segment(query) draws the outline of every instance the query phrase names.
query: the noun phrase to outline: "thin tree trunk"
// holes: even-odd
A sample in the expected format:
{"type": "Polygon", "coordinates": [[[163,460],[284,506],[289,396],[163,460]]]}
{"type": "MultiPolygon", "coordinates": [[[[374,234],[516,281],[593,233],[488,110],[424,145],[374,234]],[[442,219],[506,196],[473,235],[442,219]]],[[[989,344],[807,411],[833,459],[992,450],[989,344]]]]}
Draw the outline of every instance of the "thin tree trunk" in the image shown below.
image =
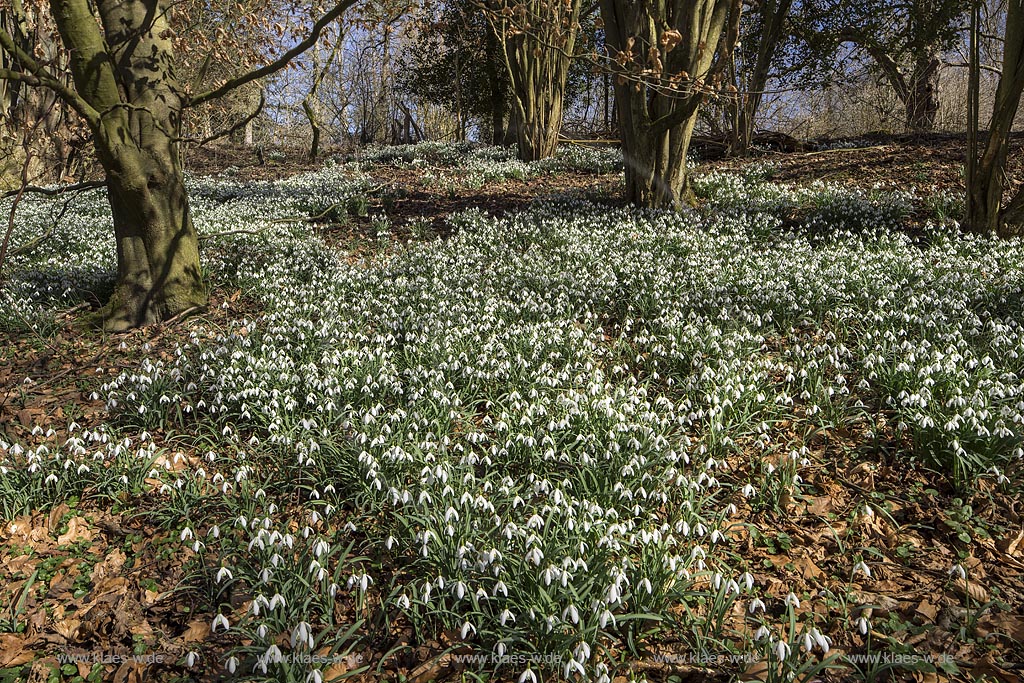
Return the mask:
{"type": "Polygon", "coordinates": [[[491,132],[492,145],[504,145],[506,134],[505,126],[506,120],[506,108],[507,94],[506,89],[502,87],[501,74],[502,68],[501,64],[500,47],[493,28],[487,27],[486,34],[487,70],[490,84],[491,132]]]}
{"type": "Polygon", "coordinates": [[[1019,193],[1011,201],[1006,210],[1002,210],[1003,195],[1006,185],[1006,174],[1009,138],[1024,89],[1024,5],[1021,0],[1011,0],[1008,4],[1005,32],[1003,66],[997,89],[988,138],[982,155],[975,168],[974,181],[968,192],[968,215],[971,219],[968,229],[977,233],[1006,235],[1018,232],[1024,222],[1024,194],[1019,193]]]}
{"type": "Polygon", "coordinates": [[[754,65],[745,83],[741,83],[738,103],[738,123],[735,138],[735,153],[744,153],[750,148],[755,130],[756,119],[768,81],[772,64],[775,59],[785,28],[785,20],[792,6],[792,0],[767,0],[761,5],[762,21],[762,30],[758,40],[758,49],[754,65]]]}

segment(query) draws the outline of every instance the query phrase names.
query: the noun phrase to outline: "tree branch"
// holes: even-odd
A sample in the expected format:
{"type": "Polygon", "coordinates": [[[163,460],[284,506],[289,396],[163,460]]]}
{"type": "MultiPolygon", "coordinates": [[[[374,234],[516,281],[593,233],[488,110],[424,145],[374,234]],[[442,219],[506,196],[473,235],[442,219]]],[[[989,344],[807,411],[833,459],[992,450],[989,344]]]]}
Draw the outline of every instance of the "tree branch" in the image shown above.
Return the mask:
{"type": "Polygon", "coordinates": [[[0,80],[17,80],[32,86],[48,88],[75,110],[87,121],[91,123],[98,121],[101,114],[94,108],[72,88],[68,86],[55,77],[29,55],[17,46],[10,34],[0,28],[0,49],[9,54],[17,62],[24,66],[28,71],[18,71],[10,69],[0,69],[0,80]]]}
{"type": "Polygon", "coordinates": [[[292,60],[305,52],[317,42],[326,27],[341,16],[357,2],[357,0],[341,0],[334,8],[315,22],[309,35],[277,59],[259,68],[229,80],[218,88],[196,95],[188,99],[186,106],[193,107],[224,96],[242,86],[275,73],[286,67],[292,60]]]}
{"type": "Polygon", "coordinates": [[[213,134],[204,138],[178,138],[177,141],[182,142],[195,143],[201,146],[205,145],[213,141],[230,135],[236,131],[242,128],[257,117],[264,109],[266,102],[266,98],[264,93],[261,89],[259,103],[253,112],[247,115],[244,119],[225,130],[213,134]]]}
{"type": "Polygon", "coordinates": [[[107,185],[106,181],[87,181],[80,183],[52,188],[41,187],[29,185],[17,190],[13,190],[0,195],[0,199],[4,199],[12,197],[24,192],[40,194],[47,196],[57,196],[69,192],[73,192],[99,188],[107,185]]]}

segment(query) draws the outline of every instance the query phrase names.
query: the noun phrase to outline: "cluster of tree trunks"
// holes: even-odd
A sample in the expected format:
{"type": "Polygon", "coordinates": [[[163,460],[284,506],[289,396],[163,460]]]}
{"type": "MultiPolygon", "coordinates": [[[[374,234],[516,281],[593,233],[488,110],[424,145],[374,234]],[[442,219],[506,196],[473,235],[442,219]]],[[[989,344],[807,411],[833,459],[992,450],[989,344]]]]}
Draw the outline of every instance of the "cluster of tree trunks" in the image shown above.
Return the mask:
{"type": "Polygon", "coordinates": [[[563,115],[564,98],[570,64],[575,54],[583,0],[569,0],[553,3],[542,0],[516,0],[511,3],[496,3],[493,8],[494,28],[498,36],[507,73],[511,83],[512,116],[510,126],[515,134],[520,159],[533,162],[553,155],[557,146],[563,115]]]}
{"type": "Polygon", "coordinates": [[[722,56],[730,53],[738,37],[741,0],[676,0],[665,3],[636,3],[623,0],[602,0],[600,4],[607,46],[616,66],[616,97],[625,167],[627,201],[645,207],[678,207],[689,198],[686,160],[699,108],[705,97],[718,96],[726,60],[722,56]]]}

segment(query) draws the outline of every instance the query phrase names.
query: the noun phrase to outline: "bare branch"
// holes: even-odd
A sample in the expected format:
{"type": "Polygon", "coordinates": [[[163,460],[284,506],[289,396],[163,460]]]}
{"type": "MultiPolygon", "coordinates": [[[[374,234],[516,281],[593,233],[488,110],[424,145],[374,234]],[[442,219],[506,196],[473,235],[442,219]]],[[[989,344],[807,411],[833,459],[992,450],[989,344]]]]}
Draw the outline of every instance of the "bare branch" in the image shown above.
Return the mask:
{"type": "Polygon", "coordinates": [[[22,193],[30,193],[41,194],[47,196],[56,196],[64,194],[68,192],[76,192],[91,189],[95,189],[106,186],[106,181],[87,181],[80,183],[52,188],[33,186],[29,185],[21,188],[4,193],[0,198],[4,199],[16,196],[22,193]]]}
{"type": "Polygon", "coordinates": [[[342,0],[330,11],[322,16],[313,26],[309,35],[277,59],[259,68],[237,77],[231,79],[219,87],[192,97],[188,101],[186,106],[193,107],[224,96],[242,86],[275,73],[286,67],[292,60],[305,52],[318,41],[322,33],[331,23],[339,18],[349,9],[356,4],[357,0],[342,0]]]}
{"type": "Polygon", "coordinates": [[[182,142],[196,143],[201,146],[230,135],[236,131],[242,128],[255,119],[263,110],[266,103],[265,93],[261,90],[260,95],[260,100],[255,110],[239,122],[224,130],[203,138],[177,138],[177,141],[182,142]]]}

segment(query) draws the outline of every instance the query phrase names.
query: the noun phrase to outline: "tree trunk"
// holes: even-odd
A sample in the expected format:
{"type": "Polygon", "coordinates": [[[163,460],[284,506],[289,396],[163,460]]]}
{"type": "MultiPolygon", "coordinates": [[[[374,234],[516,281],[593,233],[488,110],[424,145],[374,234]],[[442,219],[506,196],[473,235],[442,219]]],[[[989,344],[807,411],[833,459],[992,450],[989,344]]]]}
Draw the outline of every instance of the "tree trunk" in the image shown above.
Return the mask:
{"type": "Polygon", "coordinates": [[[311,141],[308,156],[309,162],[316,162],[319,152],[321,133],[321,129],[316,112],[310,102],[311,93],[302,103],[302,107],[311,129],[311,141]]]}
{"type": "Polygon", "coordinates": [[[514,112],[514,128],[519,158],[523,161],[536,161],[553,156],[557,148],[562,116],[562,98],[560,94],[556,98],[552,92],[546,106],[538,105],[533,98],[528,98],[529,102],[523,108],[514,112]]]}
{"type": "Polygon", "coordinates": [[[1006,174],[1009,138],[1024,89],[1024,4],[1019,0],[1008,2],[1002,71],[998,84],[988,138],[982,155],[976,166],[973,185],[968,189],[968,229],[976,233],[1010,235],[1018,232],[1024,223],[1024,193],[1018,193],[1004,211],[1002,207],[1003,195],[1007,183],[1006,174]]]}
{"type": "Polygon", "coordinates": [[[100,312],[105,330],[119,331],[164,320],[207,302],[207,293],[201,277],[197,236],[190,216],[181,163],[179,146],[182,104],[173,71],[173,58],[165,2],[152,3],[141,0],[99,0],[96,4],[103,30],[93,17],[88,0],[51,0],[51,10],[68,51],[77,91],[97,115],[88,117],[97,152],[107,179],[117,250],[117,281],[111,299],[100,312]]]}
{"type": "Polygon", "coordinates": [[[934,51],[929,51],[918,56],[908,87],[905,101],[907,129],[913,132],[930,132],[934,130],[939,107],[939,78],[942,61],[939,54],[934,51]]]}
{"type": "Polygon", "coordinates": [[[149,149],[121,149],[116,155],[102,160],[108,183],[108,194],[113,216],[118,259],[118,278],[114,292],[103,311],[105,330],[117,331],[159,322],[194,307],[205,305],[207,296],[199,265],[198,239],[192,222],[180,165],[162,153],[149,149]]]}
{"type": "Polygon", "coordinates": [[[738,37],[740,0],[677,0],[665,4],[635,3],[629,0],[600,0],[609,53],[621,69],[617,74],[615,91],[626,172],[626,198],[637,206],[655,208],[678,208],[689,199],[686,157],[701,102],[710,93],[717,93],[726,60],[715,56],[729,54],[738,37]]]}
{"type": "Polygon", "coordinates": [[[736,105],[738,109],[736,122],[737,128],[734,134],[734,152],[740,154],[747,152],[751,146],[757,116],[769,78],[771,67],[774,61],[785,30],[785,20],[789,13],[792,5],[792,0],[766,0],[761,6],[761,30],[758,39],[758,48],[753,67],[746,78],[742,80],[736,105]]]}
{"type": "Polygon", "coordinates": [[[496,35],[491,27],[486,27],[486,41],[487,71],[490,88],[491,138],[493,145],[501,145],[505,143],[506,131],[505,127],[506,117],[507,88],[501,78],[502,64],[501,49],[496,35]]]}
{"type": "Polygon", "coordinates": [[[686,163],[686,158],[697,117],[696,107],[690,117],[681,124],[655,133],[636,123],[636,114],[627,105],[619,108],[620,115],[619,120],[625,165],[626,201],[640,207],[677,209],[691,200],[686,163]]]}
{"type": "Polygon", "coordinates": [[[554,4],[539,0],[518,0],[500,25],[499,39],[507,73],[511,82],[514,124],[519,156],[522,161],[535,161],[555,154],[562,122],[564,94],[571,60],[576,48],[582,0],[569,0],[554,4]]]}

